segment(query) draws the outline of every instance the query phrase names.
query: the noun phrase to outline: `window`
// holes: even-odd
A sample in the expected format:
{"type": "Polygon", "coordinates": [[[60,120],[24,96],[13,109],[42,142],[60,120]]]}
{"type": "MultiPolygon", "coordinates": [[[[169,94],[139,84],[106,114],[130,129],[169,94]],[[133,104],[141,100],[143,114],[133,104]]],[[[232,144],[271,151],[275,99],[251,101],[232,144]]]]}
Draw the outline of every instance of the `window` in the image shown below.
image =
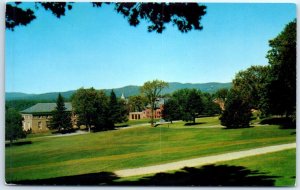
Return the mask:
{"type": "Polygon", "coordinates": [[[46,125],[49,129],[51,126],[50,125],[50,121],[46,121],[46,125]]]}
{"type": "Polygon", "coordinates": [[[42,122],[40,120],[38,123],[38,128],[41,129],[42,129],[42,122]]]}

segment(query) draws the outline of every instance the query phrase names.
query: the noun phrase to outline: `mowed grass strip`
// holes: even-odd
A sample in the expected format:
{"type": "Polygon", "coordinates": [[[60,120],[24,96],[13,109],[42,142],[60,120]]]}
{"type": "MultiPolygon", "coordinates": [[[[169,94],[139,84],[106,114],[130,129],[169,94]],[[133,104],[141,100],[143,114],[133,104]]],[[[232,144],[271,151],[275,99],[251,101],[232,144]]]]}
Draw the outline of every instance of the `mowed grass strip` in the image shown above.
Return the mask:
{"type": "Polygon", "coordinates": [[[296,180],[296,149],[292,149],[290,150],[281,151],[279,152],[266,154],[253,157],[250,157],[231,161],[223,162],[222,162],[218,164],[234,165],[243,166],[248,168],[248,169],[260,171],[258,172],[263,173],[266,175],[274,177],[275,181],[275,186],[295,186],[296,180]]]}
{"type": "MultiPolygon", "coordinates": [[[[212,175],[211,171],[205,171],[208,173],[201,173],[204,177],[208,177],[208,181],[209,180],[214,182],[215,186],[220,185],[226,185],[230,180],[230,184],[235,185],[246,185],[242,183],[241,184],[241,180],[248,181],[256,176],[260,179],[274,180],[274,183],[270,186],[295,186],[296,180],[296,149],[290,149],[277,152],[264,154],[233,160],[228,161],[220,162],[213,164],[213,168],[223,167],[224,173],[228,172],[228,176],[223,176],[216,173],[212,175]],[[241,176],[234,175],[230,176],[230,172],[225,169],[231,167],[235,167],[237,168],[242,167],[242,171],[236,171],[245,174],[241,176]],[[244,172],[245,170],[251,171],[251,173],[244,172]],[[209,176],[213,178],[209,178],[209,176]]],[[[184,177],[188,179],[186,184],[181,182],[181,185],[191,185],[192,180],[188,180],[195,177],[193,173],[188,173],[181,169],[172,171],[164,172],[165,175],[160,175],[166,178],[170,181],[174,180],[174,181],[178,180],[178,175],[176,175],[176,172],[185,172],[186,175],[184,177]],[[168,177],[164,176],[168,175],[168,177]]],[[[148,178],[153,178],[156,174],[146,174],[148,175],[143,175],[128,177],[121,178],[116,180],[116,184],[120,183],[121,184],[135,184],[141,180],[148,178]]],[[[199,178],[198,177],[198,181],[194,183],[199,185],[204,184],[207,179],[199,178]]],[[[252,186],[263,185],[265,184],[253,181],[253,183],[247,183],[247,186],[252,186]]],[[[200,172],[205,166],[200,166],[198,167],[192,167],[200,172]]],[[[161,184],[164,185],[163,181],[161,184]]]]}
{"type": "MultiPolygon", "coordinates": [[[[248,149],[276,144],[295,142],[295,135],[291,135],[296,129],[289,129],[283,130],[276,126],[264,126],[244,129],[228,130],[216,128],[208,129],[194,128],[190,128],[182,122],[177,124],[163,125],[153,128],[149,126],[144,126],[122,130],[109,131],[73,136],[46,138],[31,138],[32,144],[20,146],[15,146],[6,148],[6,179],[8,182],[28,179],[39,179],[90,173],[92,172],[111,171],[122,169],[153,165],[198,157],[248,149]],[[171,127],[174,125],[176,128],[171,127]]],[[[218,122],[216,117],[203,119],[210,120],[213,126],[218,122]]],[[[199,126],[208,124],[203,122],[199,126]]]]}

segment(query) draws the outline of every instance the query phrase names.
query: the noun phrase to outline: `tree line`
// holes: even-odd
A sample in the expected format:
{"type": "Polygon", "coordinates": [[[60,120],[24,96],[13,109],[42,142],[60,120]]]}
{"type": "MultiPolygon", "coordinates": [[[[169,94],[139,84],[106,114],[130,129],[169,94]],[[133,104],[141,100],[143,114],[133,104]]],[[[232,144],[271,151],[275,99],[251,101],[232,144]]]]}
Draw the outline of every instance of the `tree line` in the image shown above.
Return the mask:
{"type": "MultiPolygon", "coordinates": [[[[233,81],[233,86],[230,90],[222,89],[213,94],[204,93],[195,89],[185,89],[179,90],[170,95],[164,96],[167,100],[164,107],[163,116],[166,120],[172,121],[178,119],[195,122],[196,117],[203,115],[210,115],[222,113],[220,118],[221,124],[229,128],[233,128],[248,127],[252,114],[251,110],[259,110],[261,118],[271,115],[279,115],[284,116],[291,121],[295,127],[296,117],[296,19],[286,25],[283,31],[276,37],[269,41],[270,49],[266,56],[269,61],[269,65],[265,66],[252,66],[244,71],[240,71],[235,77],[233,81]],[[224,109],[223,111],[211,100],[217,100],[224,103],[224,109]]],[[[140,110],[148,103],[150,104],[151,114],[151,126],[154,123],[153,114],[156,99],[163,96],[159,93],[168,85],[163,81],[156,80],[145,82],[141,89],[142,96],[137,96],[129,98],[129,104],[126,104],[122,99],[117,99],[113,90],[108,98],[103,91],[99,91],[92,88],[88,89],[78,89],[72,98],[72,103],[74,112],[78,118],[77,125],[83,124],[90,130],[106,130],[114,128],[115,123],[126,121],[128,112],[132,110],[140,110]]],[[[22,132],[22,118],[19,112],[6,106],[5,125],[5,138],[10,141],[25,136],[22,132]]],[[[56,109],[53,114],[53,118],[51,122],[51,127],[60,130],[65,130],[71,127],[70,115],[64,115],[65,111],[63,97],[58,96],[56,109]]]]}
{"type": "MultiPolygon", "coordinates": [[[[188,121],[192,121],[195,125],[196,121],[196,118],[200,116],[210,116],[222,113],[219,105],[213,101],[218,97],[218,93],[212,94],[208,93],[204,93],[199,90],[195,89],[181,89],[176,91],[167,97],[164,105],[163,114],[163,118],[168,121],[181,120],[188,121]]],[[[221,90],[226,91],[226,88],[221,90]]]]}
{"type": "Polygon", "coordinates": [[[84,125],[88,128],[89,132],[92,128],[92,130],[97,131],[113,129],[115,124],[122,122],[127,121],[127,116],[128,114],[125,101],[121,99],[117,99],[117,97],[112,89],[111,93],[109,97],[106,95],[104,91],[100,90],[96,90],[92,88],[87,89],[79,88],[72,97],[72,105],[74,113],[77,118],[77,126],[84,125]]]}
{"type": "Polygon", "coordinates": [[[269,61],[269,65],[263,66],[252,66],[246,70],[238,72],[233,81],[233,87],[229,92],[225,104],[225,110],[220,119],[222,124],[230,128],[248,127],[252,115],[251,110],[258,110],[261,117],[266,117],[272,115],[284,116],[289,123],[289,125],[295,126],[296,116],[296,33],[296,19],[286,25],[283,31],[275,38],[269,41],[269,45],[271,48],[267,53],[266,57],[269,61]]]}

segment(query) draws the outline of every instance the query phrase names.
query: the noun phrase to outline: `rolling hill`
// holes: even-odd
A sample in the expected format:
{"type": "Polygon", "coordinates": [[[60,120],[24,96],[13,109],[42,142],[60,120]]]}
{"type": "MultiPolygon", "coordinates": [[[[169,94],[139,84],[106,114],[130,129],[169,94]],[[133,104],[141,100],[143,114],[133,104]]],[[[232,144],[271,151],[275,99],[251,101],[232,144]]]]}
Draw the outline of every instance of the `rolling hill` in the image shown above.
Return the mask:
{"type": "MultiPolygon", "coordinates": [[[[195,88],[205,92],[213,93],[214,92],[221,88],[230,88],[232,85],[232,83],[219,83],[215,82],[207,83],[188,83],[170,82],[168,88],[164,89],[162,93],[164,94],[171,93],[177,90],[185,88],[195,88]]],[[[30,94],[15,92],[6,92],[5,95],[5,99],[6,101],[17,100],[43,100],[43,101],[47,100],[51,101],[56,100],[57,97],[59,92],[54,92],[39,94],[30,94]]],[[[140,92],[139,90],[140,86],[129,85],[124,87],[118,88],[113,89],[116,94],[117,97],[120,97],[123,93],[126,97],[134,95],[138,95],[140,92]]],[[[74,94],[75,90],[70,90],[72,91],[61,92],[62,96],[67,99],[68,99],[74,94]]],[[[104,91],[108,94],[110,93],[112,89],[104,89],[104,91]]]]}

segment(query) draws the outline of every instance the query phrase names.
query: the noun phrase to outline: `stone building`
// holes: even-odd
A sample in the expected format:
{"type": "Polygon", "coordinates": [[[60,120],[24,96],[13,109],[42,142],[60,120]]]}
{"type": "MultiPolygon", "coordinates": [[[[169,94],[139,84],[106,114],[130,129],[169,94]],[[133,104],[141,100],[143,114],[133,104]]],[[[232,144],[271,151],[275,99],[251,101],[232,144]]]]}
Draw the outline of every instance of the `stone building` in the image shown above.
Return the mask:
{"type": "MultiPolygon", "coordinates": [[[[45,132],[49,131],[50,125],[50,120],[52,116],[52,112],[55,110],[56,104],[56,103],[39,103],[29,108],[22,111],[21,112],[22,118],[23,116],[22,126],[24,131],[26,131],[31,130],[33,134],[34,133],[38,133],[45,132]]],[[[65,103],[66,111],[71,112],[72,112],[72,107],[71,103],[65,103]]],[[[76,120],[75,116],[72,115],[72,122],[74,129],[76,126],[76,120]]]]}

